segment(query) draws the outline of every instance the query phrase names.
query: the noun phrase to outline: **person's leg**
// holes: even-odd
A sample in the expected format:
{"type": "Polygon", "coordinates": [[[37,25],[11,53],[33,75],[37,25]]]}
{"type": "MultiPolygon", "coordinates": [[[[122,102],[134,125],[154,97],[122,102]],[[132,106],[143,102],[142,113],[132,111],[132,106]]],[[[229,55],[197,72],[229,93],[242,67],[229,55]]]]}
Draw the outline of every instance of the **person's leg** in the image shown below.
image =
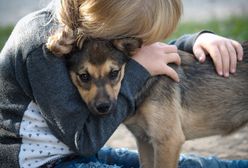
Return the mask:
{"type": "MultiPolygon", "coordinates": [[[[122,148],[117,148],[103,147],[95,156],[89,157],[80,157],[80,156],[69,159],[63,160],[63,159],[56,164],[55,168],[139,168],[139,161],[138,152],[122,148]]],[[[181,154],[178,164],[178,168],[248,168],[248,160],[222,160],[215,157],[205,157],[197,155],[187,155],[181,154]]]]}
{"type": "Polygon", "coordinates": [[[184,155],[182,154],[180,155],[179,166],[177,167],[182,168],[248,168],[248,160],[223,160],[216,157],[204,157],[197,155],[184,155]]]}
{"type": "MultiPolygon", "coordinates": [[[[178,168],[248,168],[248,160],[223,160],[216,157],[210,156],[212,157],[205,157],[197,155],[187,155],[181,154],[180,157],[178,164],[178,168]]],[[[138,152],[136,151],[131,151],[127,149],[119,148],[114,148],[104,147],[98,154],[98,160],[103,163],[111,165],[115,164],[123,168],[139,168],[139,161],[138,152]]]]}
{"type": "Polygon", "coordinates": [[[117,148],[103,147],[95,156],[89,157],[81,157],[79,156],[71,158],[63,159],[62,160],[57,162],[55,168],[139,168],[139,159],[137,151],[133,151],[123,148],[117,148]]]}
{"type": "Polygon", "coordinates": [[[139,168],[139,159],[138,152],[133,150],[129,150],[125,148],[119,148],[103,147],[98,153],[98,158],[99,162],[111,165],[116,165],[121,167],[122,168],[139,168]]]}
{"type": "Polygon", "coordinates": [[[53,167],[56,168],[121,168],[121,167],[114,165],[109,165],[99,162],[96,156],[88,157],[76,156],[78,157],[70,157],[66,159],[62,159],[56,163],[53,167]]]}

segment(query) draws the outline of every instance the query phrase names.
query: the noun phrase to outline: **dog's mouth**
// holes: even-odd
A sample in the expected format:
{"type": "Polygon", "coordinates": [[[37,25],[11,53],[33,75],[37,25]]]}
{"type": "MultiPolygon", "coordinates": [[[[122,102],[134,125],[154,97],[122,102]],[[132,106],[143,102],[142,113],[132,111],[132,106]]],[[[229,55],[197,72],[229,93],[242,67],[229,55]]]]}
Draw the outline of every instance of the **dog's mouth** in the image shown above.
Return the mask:
{"type": "Polygon", "coordinates": [[[117,104],[115,100],[114,102],[108,103],[107,102],[103,103],[90,103],[90,105],[88,105],[89,110],[93,113],[92,114],[96,115],[97,116],[103,116],[101,117],[108,115],[112,113],[116,110],[116,106],[117,104]]]}

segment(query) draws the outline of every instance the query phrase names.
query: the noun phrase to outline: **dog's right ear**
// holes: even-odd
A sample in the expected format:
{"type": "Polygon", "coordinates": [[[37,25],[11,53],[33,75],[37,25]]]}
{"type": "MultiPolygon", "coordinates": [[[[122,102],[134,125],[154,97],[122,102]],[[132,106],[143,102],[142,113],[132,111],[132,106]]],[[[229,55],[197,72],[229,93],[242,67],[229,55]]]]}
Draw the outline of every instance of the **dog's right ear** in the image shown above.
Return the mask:
{"type": "Polygon", "coordinates": [[[140,47],[141,49],[142,44],[142,40],[138,38],[133,38],[129,37],[131,38],[125,38],[115,39],[111,41],[114,47],[119,50],[123,52],[127,55],[129,56],[133,56],[140,47]]]}

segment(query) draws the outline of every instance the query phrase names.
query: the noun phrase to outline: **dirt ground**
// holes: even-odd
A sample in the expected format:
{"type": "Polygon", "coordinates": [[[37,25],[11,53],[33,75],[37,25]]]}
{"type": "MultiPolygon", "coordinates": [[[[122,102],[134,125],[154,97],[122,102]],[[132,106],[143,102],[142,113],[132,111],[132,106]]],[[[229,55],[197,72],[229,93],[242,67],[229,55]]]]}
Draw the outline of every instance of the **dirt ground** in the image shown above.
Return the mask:
{"type": "MultiPolygon", "coordinates": [[[[203,156],[216,156],[223,159],[248,159],[248,127],[245,127],[237,132],[228,136],[222,137],[224,136],[215,136],[204,138],[188,141],[184,144],[182,149],[182,153],[190,153],[199,154],[203,156]]],[[[108,146],[117,147],[123,147],[131,149],[137,149],[136,147],[135,140],[131,133],[126,129],[124,125],[121,125],[116,131],[107,143],[108,146]]]]}

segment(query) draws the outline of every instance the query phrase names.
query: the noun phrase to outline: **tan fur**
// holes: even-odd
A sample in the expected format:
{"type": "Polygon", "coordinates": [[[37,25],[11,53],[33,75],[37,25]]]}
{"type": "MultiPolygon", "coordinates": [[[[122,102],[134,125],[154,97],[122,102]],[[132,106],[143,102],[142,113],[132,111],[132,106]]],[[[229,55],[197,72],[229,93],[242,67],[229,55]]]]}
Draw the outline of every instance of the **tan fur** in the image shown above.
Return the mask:
{"type": "Polygon", "coordinates": [[[120,75],[120,77],[116,84],[112,87],[114,88],[108,91],[111,92],[109,91],[114,92],[111,94],[114,94],[114,97],[117,99],[121,86],[121,80],[123,79],[125,70],[125,66],[124,64],[121,68],[120,75]]]}
{"type": "MultiPolygon", "coordinates": [[[[127,127],[136,137],[138,149],[140,154],[140,159],[141,167],[146,168],[176,168],[181,146],[186,140],[219,134],[226,135],[244,126],[248,121],[248,43],[243,44],[244,50],[244,60],[238,64],[237,73],[226,79],[217,75],[211,60],[207,59],[205,63],[200,65],[191,54],[179,51],[182,61],[181,66],[172,66],[178,73],[180,77],[180,83],[176,83],[166,76],[151,77],[141,90],[136,96],[137,110],[135,114],[127,118],[124,123],[127,127]]],[[[102,76],[116,60],[121,58],[116,55],[98,65],[91,65],[94,70],[96,76],[102,76]]],[[[120,90],[121,80],[124,76],[124,65],[118,65],[123,66],[121,72],[121,77],[118,82],[111,85],[109,83],[104,86],[109,95],[118,95],[120,90]]],[[[117,48],[125,53],[130,53],[124,45],[130,46],[130,40],[124,40],[124,43],[119,43],[111,49],[114,51],[117,48]]],[[[104,45],[104,42],[100,42],[101,44],[93,51],[97,53],[102,53],[101,57],[106,56],[103,52],[108,45],[104,45]]],[[[92,47],[92,43],[99,43],[93,40],[86,44],[88,48],[92,47]]],[[[78,83],[74,83],[82,93],[82,89],[78,83]]],[[[81,93],[82,99],[88,101],[89,96],[85,98],[81,93]]],[[[79,64],[87,63],[87,60],[79,64]]],[[[73,82],[75,77],[72,75],[73,82]]],[[[133,52],[133,45],[131,49],[133,52]]]]}
{"type": "Polygon", "coordinates": [[[167,165],[166,167],[177,167],[177,158],[172,156],[179,155],[181,145],[185,142],[185,137],[180,123],[182,110],[178,104],[178,100],[173,100],[175,101],[165,103],[162,107],[160,103],[150,101],[142,103],[139,107],[135,115],[127,119],[124,123],[132,132],[135,136],[137,141],[142,167],[149,168],[155,167],[156,168],[161,168],[167,165]],[[148,148],[146,149],[139,149],[141,148],[148,148]],[[166,115],[164,114],[166,110],[166,115]]]}
{"type": "Polygon", "coordinates": [[[89,89],[91,90],[86,90],[82,89],[82,87],[80,83],[81,83],[76,74],[72,72],[70,73],[71,77],[71,78],[73,82],[73,83],[77,88],[81,96],[82,98],[83,96],[83,99],[87,104],[91,102],[90,101],[94,98],[97,93],[97,89],[96,85],[92,84],[91,88],[89,89]]]}
{"type": "Polygon", "coordinates": [[[93,99],[94,99],[95,95],[96,97],[97,92],[97,88],[95,84],[92,84],[91,89],[88,91],[84,92],[84,90],[82,89],[79,90],[80,94],[84,96],[86,98],[84,98],[87,104],[88,103],[93,99]]]}

